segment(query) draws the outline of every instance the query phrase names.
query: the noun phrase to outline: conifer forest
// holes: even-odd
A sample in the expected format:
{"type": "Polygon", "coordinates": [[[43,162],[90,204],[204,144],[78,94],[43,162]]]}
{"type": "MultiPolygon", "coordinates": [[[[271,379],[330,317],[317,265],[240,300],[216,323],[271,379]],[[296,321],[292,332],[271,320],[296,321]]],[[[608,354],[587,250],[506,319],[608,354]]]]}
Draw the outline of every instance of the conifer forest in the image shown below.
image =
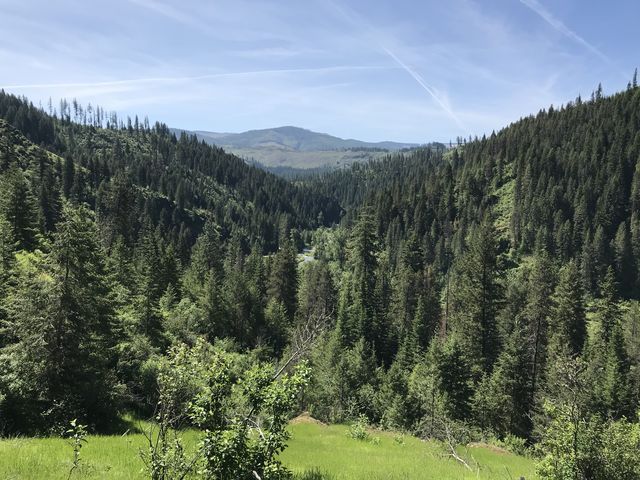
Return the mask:
{"type": "Polygon", "coordinates": [[[639,479],[640,473],[640,92],[635,75],[625,90],[606,96],[599,86],[590,97],[543,109],[485,136],[397,151],[337,169],[280,177],[191,135],[139,117],[129,118],[69,99],[42,107],[2,90],[0,94],[0,433],[3,437],[82,436],[118,432],[125,416],[149,420],[154,426],[142,458],[147,478],[284,479],[293,475],[278,457],[287,445],[289,419],[303,412],[321,422],[392,431],[442,442],[462,464],[470,463],[456,448],[474,442],[497,442],[536,460],[539,479],[639,479]],[[181,444],[180,431],[203,431],[196,456],[181,444]]]}

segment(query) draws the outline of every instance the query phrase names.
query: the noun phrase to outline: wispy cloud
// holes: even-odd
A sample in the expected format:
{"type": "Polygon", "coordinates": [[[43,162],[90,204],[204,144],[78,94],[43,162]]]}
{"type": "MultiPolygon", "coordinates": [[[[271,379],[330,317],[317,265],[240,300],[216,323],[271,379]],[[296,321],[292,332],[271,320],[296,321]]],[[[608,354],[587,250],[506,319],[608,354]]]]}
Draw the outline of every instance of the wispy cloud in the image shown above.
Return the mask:
{"type": "Polygon", "coordinates": [[[402,68],[432,97],[435,101],[461,128],[465,128],[462,122],[455,112],[454,112],[446,99],[440,95],[434,87],[428,84],[418,72],[403,62],[399,57],[386,47],[382,47],[385,52],[402,68]]]}
{"type": "Polygon", "coordinates": [[[598,57],[608,63],[612,63],[611,59],[600,50],[581,36],[571,29],[563,22],[555,16],[541,4],[536,0],[518,0],[524,5],[538,15],[556,30],[585,48],[598,57]]]}
{"type": "Polygon", "coordinates": [[[129,2],[152,11],[171,20],[193,28],[194,27],[205,32],[211,31],[206,24],[197,20],[196,18],[181,11],[167,4],[154,0],[129,0],[129,2]]]}
{"type": "Polygon", "coordinates": [[[154,85],[163,84],[180,83],[230,77],[247,77],[265,75],[290,74],[303,73],[331,73],[343,71],[372,70],[388,70],[393,68],[388,66],[380,66],[355,65],[351,66],[332,66],[312,68],[300,68],[280,69],[260,70],[236,72],[227,72],[190,76],[156,77],[90,82],[50,83],[6,85],[0,85],[0,87],[8,90],[29,89],[81,88],[92,87],[123,87],[139,85],[154,85]]]}
{"type": "MultiPolygon", "coordinates": [[[[424,78],[413,68],[403,61],[400,56],[392,51],[383,39],[384,35],[355,11],[345,6],[340,5],[332,0],[324,0],[325,4],[329,6],[333,11],[353,26],[361,29],[365,28],[365,34],[378,44],[379,48],[416,81],[416,82],[460,128],[465,129],[465,126],[453,109],[446,98],[432,86],[426,82],[424,78]]],[[[397,40],[392,43],[398,43],[397,40]]]]}
{"type": "MultiPolygon", "coordinates": [[[[347,137],[380,140],[424,141],[487,133],[550,104],[558,105],[601,82],[611,90],[624,88],[629,77],[619,72],[637,65],[637,50],[628,40],[640,11],[640,1],[624,0],[625,8],[585,12],[578,25],[562,14],[553,0],[512,0],[506,3],[475,0],[377,2],[369,8],[360,0],[315,0],[310,2],[245,0],[120,0],[96,3],[89,9],[77,8],[82,0],[31,0],[27,2],[0,0],[3,35],[0,46],[0,81],[0,87],[45,104],[48,98],[75,98],[127,115],[141,114],[182,128],[235,131],[279,125],[294,124],[347,137]]],[[[567,8],[579,8],[582,0],[562,0],[567,8]]]]}

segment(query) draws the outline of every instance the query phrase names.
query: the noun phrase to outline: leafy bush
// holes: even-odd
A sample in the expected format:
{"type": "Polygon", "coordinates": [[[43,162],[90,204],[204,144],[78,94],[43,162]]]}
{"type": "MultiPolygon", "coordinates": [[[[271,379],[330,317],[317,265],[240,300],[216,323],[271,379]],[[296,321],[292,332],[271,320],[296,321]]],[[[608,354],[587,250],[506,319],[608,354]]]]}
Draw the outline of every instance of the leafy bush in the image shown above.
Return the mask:
{"type": "Polygon", "coordinates": [[[173,348],[158,377],[160,396],[156,418],[157,429],[147,435],[149,448],[142,456],[152,480],[180,479],[193,472],[198,465],[198,474],[208,480],[237,479],[288,480],[293,476],[277,459],[285,448],[289,435],[287,428],[290,412],[296,407],[300,391],[307,384],[308,368],[302,363],[285,372],[285,366],[275,373],[272,364],[257,362],[241,371],[236,371],[236,356],[213,347],[201,339],[192,347],[185,345],[173,348]],[[198,454],[192,458],[186,456],[178,429],[186,420],[204,432],[198,454]]]}
{"type": "Polygon", "coordinates": [[[527,455],[528,451],[525,439],[511,434],[507,434],[504,439],[498,442],[499,446],[503,447],[510,452],[518,455],[523,456],[527,455]]]}
{"type": "Polygon", "coordinates": [[[349,436],[353,439],[364,441],[369,440],[370,436],[367,430],[368,425],[368,421],[365,415],[360,415],[354,423],[352,423],[349,429],[349,436]]]}
{"type": "Polygon", "coordinates": [[[640,425],[623,420],[617,421],[605,421],[596,416],[582,417],[572,416],[570,411],[559,407],[546,405],[546,409],[552,419],[544,434],[542,441],[537,447],[543,455],[538,467],[540,478],[550,480],[579,479],[606,480],[613,479],[640,480],[640,463],[637,458],[640,447],[640,425]]]}

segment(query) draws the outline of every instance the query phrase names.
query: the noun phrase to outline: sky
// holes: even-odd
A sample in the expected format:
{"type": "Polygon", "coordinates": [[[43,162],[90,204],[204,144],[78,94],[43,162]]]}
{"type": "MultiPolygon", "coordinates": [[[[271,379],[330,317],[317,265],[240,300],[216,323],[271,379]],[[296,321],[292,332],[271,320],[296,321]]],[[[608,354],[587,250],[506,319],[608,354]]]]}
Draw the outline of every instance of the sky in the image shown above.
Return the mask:
{"type": "Polygon", "coordinates": [[[424,143],[487,134],[550,105],[558,106],[581,96],[588,97],[601,81],[605,94],[624,89],[640,63],[637,21],[640,16],[640,3],[636,0],[595,1],[591,0],[289,0],[267,1],[241,0],[0,0],[0,88],[43,104],[65,98],[101,106],[122,116],[138,114],[177,128],[225,132],[293,125],[346,138],[424,143]]]}

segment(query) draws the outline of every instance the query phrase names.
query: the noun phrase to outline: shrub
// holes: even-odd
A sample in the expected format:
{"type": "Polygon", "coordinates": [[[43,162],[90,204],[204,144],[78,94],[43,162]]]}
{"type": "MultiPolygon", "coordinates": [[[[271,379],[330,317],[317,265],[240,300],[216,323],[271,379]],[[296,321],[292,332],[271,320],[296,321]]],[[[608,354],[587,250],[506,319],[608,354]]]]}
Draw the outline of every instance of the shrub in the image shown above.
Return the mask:
{"type": "Polygon", "coordinates": [[[368,425],[368,421],[365,415],[360,415],[354,423],[350,427],[349,432],[349,436],[353,439],[364,441],[369,440],[370,436],[367,430],[368,425]]]}
{"type": "Polygon", "coordinates": [[[523,456],[527,455],[528,451],[525,439],[511,434],[507,434],[502,441],[497,442],[501,446],[510,452],[517,455],[523,456]]]}

